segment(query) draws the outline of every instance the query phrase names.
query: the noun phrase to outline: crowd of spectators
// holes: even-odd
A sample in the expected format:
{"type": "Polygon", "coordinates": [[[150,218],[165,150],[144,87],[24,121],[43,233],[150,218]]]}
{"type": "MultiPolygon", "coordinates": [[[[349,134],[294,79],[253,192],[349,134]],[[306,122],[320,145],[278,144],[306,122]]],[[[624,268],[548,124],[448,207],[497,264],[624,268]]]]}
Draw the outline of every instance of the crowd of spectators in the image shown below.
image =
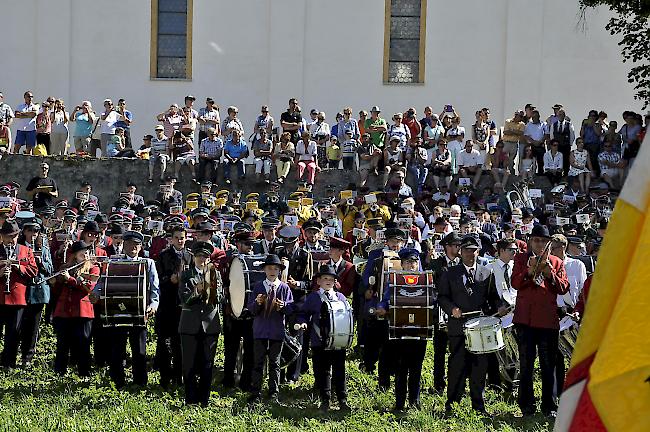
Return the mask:
{"type": "Polygon", "coordinates": [[[51,97],[39,104],[31,91],[25,91],[24,101],[13,108],[5,103],[0,92],[0,152],[51,155],[76,154],[114,158],[140,158],[149,160],[149,181],[153,183],[156,172],[161,180],[167,175],[190,175],[197,184],[204,180],[230,185],[233,168],[239,180],[246,178],[246,164],[253,164],[258,182],[283,184],[290,174],[312,186],[320,170],[341,169],[359,172],[359,186],[364,186],[370,175],[377,176],[384,189],[395,188],[417,196],[425,189],[439,191],[457,181],[463,186],[476,189],[485,174],[493,181],[493,192],[504,193],[513,174],[532,182],[538,176],[546,176],[553,186],[565,181],[586,194],[594,182],[608,189],[619,189],[638,151],[650,118],[631,111],[622,113],[622,127],[603,111],[591,110],[581,122],[573,122],[560,103],[555,105],[545,121],[536,106],[528,104],[499,126],[491,116],[489,107],[476,110],[474,124],[465,127],[460,116],[452,105],[445,105],[438,114],[428,105],[420,120],[414,107],[393,114],[387,122],[379,106],[360,111],[356,120],[349,106],[334,115],[334,122],[328,124],[326,113],[314,108],[304,117],[297,99],[292,97],[278,124],[265,104],[250,130],[246,130],[235,105],[228,107],[222,120],[219,107],[211,97],[206,98],[205,106],[196,109],[194,96],[186,95],[183,105],[172,104],[155,118],[151,134],[145,134],[139,147],[134,144],[130,131],[134,117],[122,98],[114,106],[112,99],[104,99],[102,112],[96,112],[90,101],[83,101],[69,112],[63,100],[51,97]],[[416,190],[412,191],[404,182],[405,177],[416,190]]]}

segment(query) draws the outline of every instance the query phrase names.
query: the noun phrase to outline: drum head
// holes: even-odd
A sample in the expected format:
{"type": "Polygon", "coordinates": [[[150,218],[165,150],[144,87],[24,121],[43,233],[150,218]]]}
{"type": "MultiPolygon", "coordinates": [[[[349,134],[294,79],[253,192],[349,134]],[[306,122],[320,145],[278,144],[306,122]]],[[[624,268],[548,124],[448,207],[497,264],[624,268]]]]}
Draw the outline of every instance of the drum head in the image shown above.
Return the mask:
{"type": "Polygon", "coordinates": [[[235,317],[239,317],[245,307],[246,289],[244,277],[244,263],[239,258],[235,257],[232,262],[229,273],[230,286],[229,289],[230,301],[232,312],[235,317]]]}

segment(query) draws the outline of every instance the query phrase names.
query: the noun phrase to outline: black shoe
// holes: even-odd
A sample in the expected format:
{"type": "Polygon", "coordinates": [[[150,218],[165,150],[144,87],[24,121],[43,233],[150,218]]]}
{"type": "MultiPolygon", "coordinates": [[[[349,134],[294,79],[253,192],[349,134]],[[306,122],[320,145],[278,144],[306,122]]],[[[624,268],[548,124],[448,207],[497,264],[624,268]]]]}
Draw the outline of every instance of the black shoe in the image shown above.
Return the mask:
{"type": "Polygon", "coordinates": [[[319,410],[321,413],[325,413],[329,412],[330,407],[330,403],[327,401],[322,401],[319,407],[319,410]]]}
{"type": "Polygon", "coordinates": [[[279,405],[279,396],[277,393],[269,396],[269,402],[272,404],[279,405]]]}
{"type": "Polygon", "coordinates": [[[410,407],[416,409],[416,410],[420,410],[421,408],[421,402],[418,398],[418,400],[412,401],[409,402],[410,407]]]}
{"type": "Polygon", "coordinates": [[[250,404],[256,404],[261,402],[261,398],[260,394],[256,394],[251,394],[247,399],[247,403],[250,404]]]}
{"type": "Polygon", "coordinates": [[[454,415],[454,413],[451,407],[446,405],[445,407],[444,416],[448,418],[449,417],[453,417],[454,415]]]}
{"type": "Polygon", "coordinates": [[[405,412],[405,408],[404,405],[396,405],[392,410],[393,413],[397,414],[401,414],[405,412]]]}
{"type": "Polygon", "coordinates": [[[348,404],[346,399],[343,399],[339,401],[339,405],[340,411],[348,413],[351,412],[351,409],[349,405],[348,404]]]}
{"type": "Polygon", "coordinates": [[[229,380],[224,379],[221,383],[224,388],[230,389],[234,388],[235,384],[233,380],[229,380]]]}

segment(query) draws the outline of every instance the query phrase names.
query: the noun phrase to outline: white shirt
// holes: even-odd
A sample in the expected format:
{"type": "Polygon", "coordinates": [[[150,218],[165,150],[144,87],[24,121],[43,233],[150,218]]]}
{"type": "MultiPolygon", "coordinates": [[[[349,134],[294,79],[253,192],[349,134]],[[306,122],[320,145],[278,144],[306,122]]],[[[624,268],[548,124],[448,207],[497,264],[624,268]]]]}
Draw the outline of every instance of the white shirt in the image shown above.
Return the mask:
{"type": "Polygon", "coordinates": [[[329,124],[325,122],[321,122],[320,124],[316,122],[313,122],[309,127],[309,132],[311,137],[315,139],[318,138],[318,135],[330,135],[330,128],[329,124]]]}
{"type": "Polygon", "coordinates": [[[514,264],[513,260],[506,264],[500,259],[498,259],[489,264],[494,273],[497,291],[500,297],[513,307],[516,302],[517,291],[511,287],[511,285],[506,281],[505,277],[504,266],[507,266],[508,272],[508,278],[510,281],[514,264]]]}
{"type": "Polygon", "coordinates": [[[315,141],[310,140],[305,149],[305,143],[301,139],[296,146],[296,152],[299,156],[299,161],[309,161],[313,160],[317,152],[316,143],[315,141]]]}
{"type": "Polygon", "coordinates": [[[459,166],[469,167],[473,167],[478,166],[483,164],[483,158],[478,150],[473,149],[469,154],[466,150],[460,152],[457,156],[457,162],[459,166]]]}
{"type": "Polygon", "coordinates": [[[263,282],[265,288],[268,296],[272,291],[278,290],[276,289],[278,288],[280,283],[279,279],[277,279],[273,282],[272,282],[267,279],[266,278],[263,282]]]}
{"type": "Polygon", "coordinates": [[[106,115],[105,119],[101,121],[101,134],[115,134],[115,127],[116,129],[115,123],[121,119],[122,117],[117,111],[113,110],[107,115],[106,115]]]}
{"type": "Polygon", "coordinates": [[[577,259],[567,256],[563,260],[567,275],[568,280],[570,285],[567,293],[563,295],[558,295],[557,303],[560,307],[565,305],[573,307],[577,304],[578,298],[582,290],[587,277],[586,268],[583,262],[577,259]]]}
{"type": "MultiPolygon", "coordinates": [[[[15,118],[12,125],[15,130],[20,131],[35,131],[36,127],[36,115],[32,118],[15,118]]],[[[40,109],[38,104],[33,104],[28,105],[24,103],[16,107],[15,113],[20,113],[33,112],[38,113],[40,109]]]]}
{"type": "Polygon", "coordinates": [[[532,138],[533,140],[538,141],[542,140],[547,131],[546,123],[541,121],[538,124],[531,121],[525,126],[524,135],[532,138]]]}
{"type": "Polygon", "coordinates": [[[558,151],[554,157],[550,150],[545,153],[543,157],[544,165],[544,171],[550,170],[561,169],[563,168],[563,154],[558,151]]]}

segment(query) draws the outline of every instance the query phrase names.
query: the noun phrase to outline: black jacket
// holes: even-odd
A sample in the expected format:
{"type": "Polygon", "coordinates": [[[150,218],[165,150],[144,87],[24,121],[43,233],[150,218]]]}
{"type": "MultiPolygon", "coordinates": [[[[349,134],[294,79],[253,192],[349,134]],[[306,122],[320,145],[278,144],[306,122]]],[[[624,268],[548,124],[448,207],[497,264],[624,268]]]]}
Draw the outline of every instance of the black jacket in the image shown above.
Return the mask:
{"type": "Polygon", "coordinates": [[[449,316],[448,331],[449,336],[463,336],[463,326],[466,320],[479,316],[478,314],[457,319],[452,316],[452,310],[458,306],[463,314],[470,312],[482,312],[487,315],[495,313],[501,303],[495,284],[494,276],[491,270],[487,267],[477,264],[475,280],[471,295],[466,287],[467,274],[463,264],[450,267],[447,271],[442,273],[438,283],[439,294],[438,299],[440,307],[449,316]]]}
{"type": "Polygon", "coordinates": [[[222,329],[219,314],[219,305],[223,292],[222,280],[219,272],[214,269],[210,272],[211,276],[210,293],[209,297],[205,290],[200,295],[196,289],[197,284],[202,282],[205,278],[198,274],[196,268],[194,265],[183,273],[181,279],[181,287],[179,291],[182,307],[178,329],[179,334],[197,334],[202,331],[207,334],[220,334],[222,329]]]}

